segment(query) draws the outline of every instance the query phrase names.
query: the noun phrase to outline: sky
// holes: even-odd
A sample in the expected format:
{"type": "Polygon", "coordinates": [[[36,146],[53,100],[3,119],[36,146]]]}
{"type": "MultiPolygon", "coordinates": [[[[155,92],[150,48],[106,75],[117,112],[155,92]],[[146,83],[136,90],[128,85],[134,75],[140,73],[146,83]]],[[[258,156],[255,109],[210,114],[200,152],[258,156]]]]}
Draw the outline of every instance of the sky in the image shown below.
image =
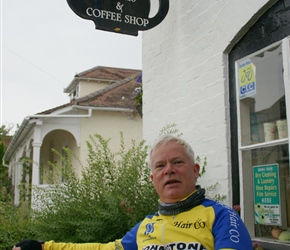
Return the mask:
{"type": "Polygon", "coordinates": [[[50,109],[69,102],[68,94],[62,92],[71,82],[76,74],[97,66],[103,66],[136,69],[142,69],[142,32],[137,37],[133,36],[97,30],[93,22],[79,17],[69,7],[66,0],[1,0],[1,35],[1,51],[0,120],[0,126],[4,125],[8,128],[13,127],[11,132],[15,131],[16,127],[21,124],[25,117],[50,109]]]}

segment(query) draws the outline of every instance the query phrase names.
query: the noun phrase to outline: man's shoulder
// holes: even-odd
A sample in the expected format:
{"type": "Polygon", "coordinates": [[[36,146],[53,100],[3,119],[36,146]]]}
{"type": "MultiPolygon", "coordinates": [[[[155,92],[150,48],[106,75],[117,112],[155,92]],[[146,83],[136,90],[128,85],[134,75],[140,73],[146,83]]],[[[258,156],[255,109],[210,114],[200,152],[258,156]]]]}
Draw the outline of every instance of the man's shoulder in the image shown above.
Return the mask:
{"type": "Polygon", "coordinates": [[[219,206],[220,204],[220,203],[214,200],[208,198],[204,198],[201,204],[202,205],[206,207],[213,206],[219,206]]]}
{"type": "Polygon", "coordinates": [[[154,214],[150,214],[146,215],[144,219],[143,220],[149,219],[153,219],[151,218],[158,216],[156,217],[160,216],[158,212],[159,211],[155,212],[154,214]]]}
{"type": "Polygon", "coordinates": [[[202,201],[201,205],[205,207],[211,207],[216,211],[223,211],[232,210],[229,206],[225,204],[211,199],[206,198],[202,201]]]}

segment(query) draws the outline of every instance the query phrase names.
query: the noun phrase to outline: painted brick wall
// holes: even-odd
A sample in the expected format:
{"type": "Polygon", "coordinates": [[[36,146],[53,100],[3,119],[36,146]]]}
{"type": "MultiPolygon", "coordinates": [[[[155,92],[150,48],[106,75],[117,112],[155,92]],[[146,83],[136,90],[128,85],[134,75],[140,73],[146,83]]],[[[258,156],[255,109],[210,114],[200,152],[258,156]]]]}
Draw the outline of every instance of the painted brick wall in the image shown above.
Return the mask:
{"type": "MultiPolygon", "coordinates": [[[[182,0],[171,0],[169,12],[164,21],[152,30],[143,32],[143,84],[144,88],[143,109],[143,130],[144,138],[149,144],[153,142],[163,127],[172,123],[176,123],[179,130],[183,133],[182,137],[190,143],[199,157],[207,157],[208,166],[205,176],[200,180],[200,184],[220,182],[218,193],[228,196],[227,202],[231,204],[230,140],[228,90],[228,76],[227,53],[234,42],[250,27],[260,14],[259,10],[268,8],[277,1],[258,0],[252,1],[228,0],[208,0],[204,1],[182,0]]],[[[159,1],[151,0],[153,8],[158,8],[159,1]]]]}

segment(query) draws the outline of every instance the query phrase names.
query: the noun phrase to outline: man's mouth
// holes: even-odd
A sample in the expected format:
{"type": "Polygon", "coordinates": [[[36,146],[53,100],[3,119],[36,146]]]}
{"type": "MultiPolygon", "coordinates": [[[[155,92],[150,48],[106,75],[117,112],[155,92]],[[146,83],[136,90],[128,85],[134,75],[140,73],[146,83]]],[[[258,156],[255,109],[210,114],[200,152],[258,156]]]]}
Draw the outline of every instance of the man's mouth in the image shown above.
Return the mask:
{"type": "Polygon", "coordinates": [[[180,182],[176,180],[170,180],[166,182],[165,185],[165,186],[178,183],[180,182]]]}

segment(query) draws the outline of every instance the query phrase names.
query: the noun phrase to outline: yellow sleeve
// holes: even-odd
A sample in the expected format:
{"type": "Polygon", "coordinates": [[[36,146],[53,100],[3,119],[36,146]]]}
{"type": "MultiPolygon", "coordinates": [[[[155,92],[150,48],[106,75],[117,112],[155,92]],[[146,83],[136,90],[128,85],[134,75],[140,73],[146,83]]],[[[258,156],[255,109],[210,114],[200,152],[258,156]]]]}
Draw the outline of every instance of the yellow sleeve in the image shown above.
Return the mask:
{"type": "Polygon", "coordinates": [[[121,240],[117,240],[114,242],[110,242],[105,244],[99,243],[56,243],[53,241],[45,242],[44,246],[44,250],[113,250],[118,249],[123,250],[123,248],[121,244],[121,240]]]}

